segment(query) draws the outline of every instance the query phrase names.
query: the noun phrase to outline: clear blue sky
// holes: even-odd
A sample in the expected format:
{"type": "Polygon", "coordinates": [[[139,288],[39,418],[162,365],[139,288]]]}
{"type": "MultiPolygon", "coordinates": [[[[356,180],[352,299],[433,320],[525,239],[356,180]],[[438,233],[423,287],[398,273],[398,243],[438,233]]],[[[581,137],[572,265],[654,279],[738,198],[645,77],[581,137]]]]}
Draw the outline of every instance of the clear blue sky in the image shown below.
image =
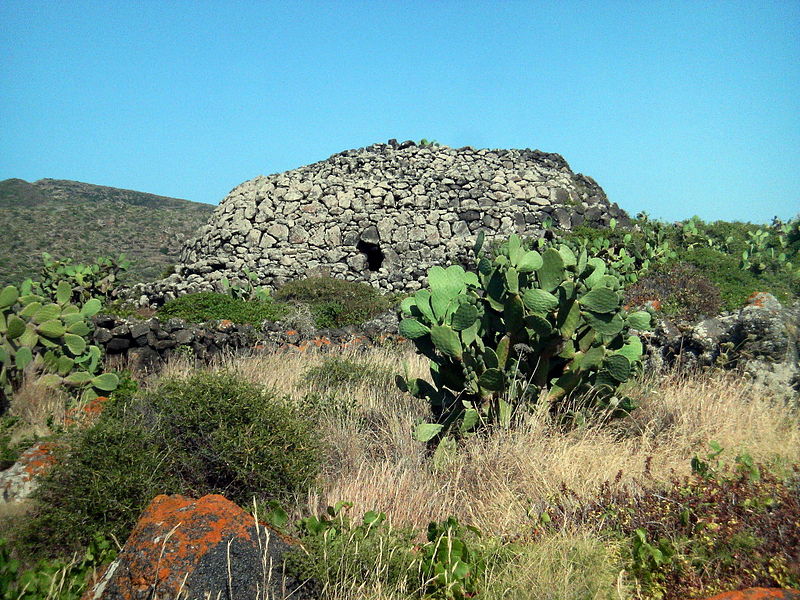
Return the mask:
{"type": "Polygon", "coordinates": [[[613,200],[632,214],[642,211],[673,221],[697,214],[703,218],[765,222],[777,215],[786,219],[800,213],[800,1],[472,2],[468,1],[362,2],[59,1],[1,0],[0,5],[0,178],[64,178],[216,203],[241,181],[322,160],[337,152],[391,139],[429,138],[454,147],[533,148],[563,154],[574,170],[594,177],[613,200]]]}

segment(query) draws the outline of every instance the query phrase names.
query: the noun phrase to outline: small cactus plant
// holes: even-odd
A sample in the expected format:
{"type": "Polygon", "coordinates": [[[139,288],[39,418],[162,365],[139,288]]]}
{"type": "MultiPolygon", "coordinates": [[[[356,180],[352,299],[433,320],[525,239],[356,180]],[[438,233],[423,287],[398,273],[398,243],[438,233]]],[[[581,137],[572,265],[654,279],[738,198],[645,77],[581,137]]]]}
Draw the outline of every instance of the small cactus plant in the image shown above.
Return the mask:
{"type": "Polygon", "coordinates": [[[32,287],[29,281],[18,287],[10,285],[0,291],[0,392],[8,398],[24,373],[33,376],[38,383],[53,387],[62,385],[79,391],[84,400],[98,397],[98,392],[110,392],[118,386],[118,377],[110,373],[98,374],[102,352],[97,346],[89,345],[86,338],[91,331],[87,320],[101,309],[101,302],[97,299],[90,299],[81,306],[69,303],[74,290],[67,281],[61,281],[55,291],[55,297],[50,299],[32,292],[32,287]]]}
{"type": "Polygon", "coordinates": [[[415,434],[420,441],[429,441],[456,426],[465,433],[488,421],[508,426],[515,408],[527,402],[546,401],[557,410],[569,398],[584,397],[590,405],[624,411],[632,408],[629,400],[616,396],[617,388],[631,377],[640,363],[643,343],[630,330],[647,330],[650,325],[650,313],[643,311],[628,312],[622,308],[622,293],[619,279],[607,273],[604,261],[588,257],[585,249],[577,256],[566,244],[544,248],[542,253],[525,248],[516,234],[500,247],[493,261],[481,255],[482,235],[474,247],[478,260],[478,273],[470,272],[459,266],[435,267],[428,271],[429,288],[421,289],[401,304],[400,334],[412,340],[419,352],[430,359],[431,380],[398,378],[400,388],[429,401],[438,422],[420,426],[415,434]]]}

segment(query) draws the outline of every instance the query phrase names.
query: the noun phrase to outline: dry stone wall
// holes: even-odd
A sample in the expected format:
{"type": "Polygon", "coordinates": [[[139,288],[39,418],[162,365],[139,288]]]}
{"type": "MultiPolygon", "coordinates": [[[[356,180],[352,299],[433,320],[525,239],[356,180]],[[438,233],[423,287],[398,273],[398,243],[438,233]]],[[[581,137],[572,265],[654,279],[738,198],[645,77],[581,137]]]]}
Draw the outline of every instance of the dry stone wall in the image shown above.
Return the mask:
{"type": "Polygon", "coordinates": [[[246,267],[257,275],[262,285],[273,286],[305,276],[328,275],[349,280],[368,282],[385,291],[411,291],[419,287],[429,267],[438,264],[467,263],[478,231],[484,231],[488,241],[513,234],[538,235],[546,219],[565,230],[583,224],[606,225],[612,217],[624,223],[628,216],[609,200],[593,179],[573,172],[562,156],[533,150],[497,150],[420,146],[393,141],[337,154],[321,162],[271,176],[259,176],[236,187],[219,205],[208,223],[183,248],[175,273],[166,279],[138,290],[145,301],[157,304],[178,294],[218,288],[221,278],[237,279],[246,267]]]}

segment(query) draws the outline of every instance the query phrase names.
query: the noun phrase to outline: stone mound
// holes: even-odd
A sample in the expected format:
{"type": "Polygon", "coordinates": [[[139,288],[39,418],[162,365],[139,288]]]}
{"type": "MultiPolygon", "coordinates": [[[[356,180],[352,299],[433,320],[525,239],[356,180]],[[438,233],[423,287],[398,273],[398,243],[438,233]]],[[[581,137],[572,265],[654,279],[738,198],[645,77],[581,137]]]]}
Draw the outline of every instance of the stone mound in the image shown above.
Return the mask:
{"type": "Polygon", "coordinates": [[[628,216],[615,204],[610,203],[600,186],[591,178],[574,172],[560,155],[533,150],[497,150],[418,146],[414,142],[390,142],[339,153],[323,161],[279,174],[257,177],[238,186],[220,203],[207,224],[183,248],[174,273],[166,279],[134,290],[144,303],[158,304],[183,293],[218,289],[221,278],[241,279],[245,268],[256,274],[259,285],[274,286],[306,276],[327,275],[354,281],[365,281],[385,291],[409,292],[419,288],[429,266],[471,262],[471,248],[479,231],[484,231],[488,242],[511,234],[536,235],[543,231],[542,224],[548,220],[565,231],[580,224],[607,225],[613,217],[624,224],[628,216]]]}

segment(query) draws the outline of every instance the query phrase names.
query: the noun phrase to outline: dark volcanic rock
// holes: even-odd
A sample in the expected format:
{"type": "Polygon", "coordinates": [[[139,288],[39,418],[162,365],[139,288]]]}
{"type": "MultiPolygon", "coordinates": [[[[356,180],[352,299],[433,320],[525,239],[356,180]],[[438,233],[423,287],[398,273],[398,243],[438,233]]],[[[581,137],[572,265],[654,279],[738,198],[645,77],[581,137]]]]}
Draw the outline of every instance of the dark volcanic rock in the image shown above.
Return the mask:
{"type": "Polygon", "coordinates": [[[153,598],[235,598],[246,600],[275,596],[285,590],[298,600],[313,599],[311,586],[284,576],[282,568],[285,555],[297,543],[267,526],[255,521],[252,516],[222,496],[210,495],[195,500],[178,495],[170,496],[162,495],[156,497],[143,513],[121,552],[102,577],[84,596],[85,600],[141,600],[153,598]]]}

